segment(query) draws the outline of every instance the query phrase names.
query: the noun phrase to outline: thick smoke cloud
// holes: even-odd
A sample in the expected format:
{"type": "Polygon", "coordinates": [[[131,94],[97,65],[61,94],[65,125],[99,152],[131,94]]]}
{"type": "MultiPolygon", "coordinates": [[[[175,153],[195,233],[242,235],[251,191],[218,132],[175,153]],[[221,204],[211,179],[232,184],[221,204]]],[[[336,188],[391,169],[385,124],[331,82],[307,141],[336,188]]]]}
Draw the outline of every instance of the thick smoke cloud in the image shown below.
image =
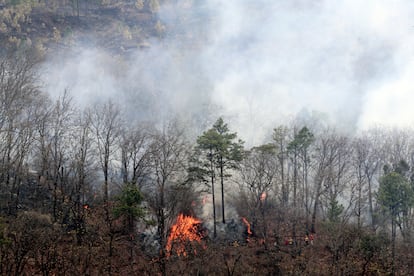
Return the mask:
{"type": "Polygon", "coordinates": [[[373,124],[405,126],[411,125],[414,118],[414,109],[409,107],[414,100],[412,77],[414,72],[414,3],[410,1],[362,1],[358,0],[336,1],[307,1],[303,0],[275,1],[268,0],[196,1],[186,0],[174,5],[164,5],[159,12],[159,20],[165,24],[166,32],[162,39],[151,41],[151,48],[131,53],[127,61],[121,61],[98,49],[86,46],[75,48],[70,56],[50,59],[46,67],[45,83],[51,94],[55,94],[67,87],[85,104],[112,96],[120,100],[131,117],[158,121],[177,113],[191,118],[197,132],[207,127],[219,116],[223,116],[233,129],[250,145],[261,143],[275,126],[298,114],[306,114],[315,111],[326,114],[337,127],[353,131],[366,128],[373,124]]]}

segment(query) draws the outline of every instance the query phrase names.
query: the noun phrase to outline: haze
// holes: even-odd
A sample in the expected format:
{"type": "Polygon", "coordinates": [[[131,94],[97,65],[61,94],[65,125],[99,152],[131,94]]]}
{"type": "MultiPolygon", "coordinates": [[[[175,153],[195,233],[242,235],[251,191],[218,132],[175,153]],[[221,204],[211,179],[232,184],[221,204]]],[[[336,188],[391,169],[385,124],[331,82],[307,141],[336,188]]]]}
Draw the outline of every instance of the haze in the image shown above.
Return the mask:
{"type": "Polygon", "coordinates": [[[195,131],[205,130],[219,116],[223,116],[233,130],[250,145],[263,142],[274,127],[298,115],[326,114],[329,121],[338,127],[352,131],[368,128],[373,125],[406,127],[413,125],[414,111],[410,104],[414,101],[412,78],[414,74],[413,52],[414,48],[414,1],[277,1],[263,0],[249,1],[239,0],[225,1],[211,0],[199,5],[194,1],[182,1],[178,6],[162,6],[158,14],[166,29],[165,36],[151,42],[149,49],[142,49],[128,54],[128,60],[115,57],[92,44],[75,44],[70,54],[51,57],[45,65],[44,83],[50,94],[56,95],[68,88],[80,104],[85,105],[110,97],[118,99],[132,119],[158,121],[173,115],[190,118],[195,131]]]}

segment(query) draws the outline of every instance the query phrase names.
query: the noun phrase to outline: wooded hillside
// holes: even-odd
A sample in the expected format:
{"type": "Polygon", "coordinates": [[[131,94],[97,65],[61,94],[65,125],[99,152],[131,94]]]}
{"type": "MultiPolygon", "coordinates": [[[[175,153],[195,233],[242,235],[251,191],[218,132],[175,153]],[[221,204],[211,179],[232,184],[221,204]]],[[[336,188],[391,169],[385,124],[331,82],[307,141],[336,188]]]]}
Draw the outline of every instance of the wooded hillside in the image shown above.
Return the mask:
{"type": "Polygon", "coordinates": [[[2,0],[0,4],[0,40],[2,45],[8,48],[33,47],[42,55],[45,51],[66,48],[78,43],[93,44],[118,54],[128,50],[144,47],[148,47],[148,39],[152,37],[159,37],[163,35],[164,27],[157,17],[159,6],[158,0],[118,1],[105,0],[101,1],[82,0],[72,1],[67,0],[39,1],[24,0],[18,1],[12,1],[2,0]]]}
{"type": "Polygon", "coordinates": [[[115,98],[105,99],[81,106],[73,99],[72,90],[58,91],[59,97],[47,94],[42,87],[39,68],[44,54],[86,40],[97,44],[115,55],[149,46],[150,38],[163,39],[165,27],[156,15],[161,4],[156,0],[116,1],[0,1],[0,37],[2,48],[0,62],[0,275],[414,275],[414,130],[379,127],[352,133],[337,129],[318,116],[297,117],[282,124],[274,125],[271,137],[257,145],[247,146],[225,117],[213,113],[214,121],[201,131],[196,133],[187,120],[175,114],[161,121],[152,121],[147,117],[132,118],[115,98]]]}

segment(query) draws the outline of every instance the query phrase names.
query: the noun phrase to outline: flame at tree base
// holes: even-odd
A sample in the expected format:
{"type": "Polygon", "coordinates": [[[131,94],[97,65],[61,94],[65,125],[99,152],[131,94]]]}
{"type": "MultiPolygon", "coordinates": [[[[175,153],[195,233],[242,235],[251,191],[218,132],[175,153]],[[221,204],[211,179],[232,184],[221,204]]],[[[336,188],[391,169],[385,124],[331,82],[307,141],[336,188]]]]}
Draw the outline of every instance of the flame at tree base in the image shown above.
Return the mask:
{"type": "MultiPolygon", "coordinates": [[[[201,243],[203,236],[200,232],[199,228],[201,221],[193,217],[180,214],[177,218],[176,222],[171,228],[170,234],[168,238],[166,247],[167,257],[171,255],[173,251],[179,256],[187,256],[186,246],[194,242],[201,243]]],[[[195,255],[196,253],[195,249],[194,251],[195,255]]]]}
{"type": "Polygon", "coordinates": [[[249,222],[248,221],[245,217],[241,217],[241,218],[243,222],[246,226],[247,235],[249,235],[246,237],[246,241],[249,242],[250,242],[250,240],[249,236],[251,235],[252,235],[251,227],[249,222]]]}

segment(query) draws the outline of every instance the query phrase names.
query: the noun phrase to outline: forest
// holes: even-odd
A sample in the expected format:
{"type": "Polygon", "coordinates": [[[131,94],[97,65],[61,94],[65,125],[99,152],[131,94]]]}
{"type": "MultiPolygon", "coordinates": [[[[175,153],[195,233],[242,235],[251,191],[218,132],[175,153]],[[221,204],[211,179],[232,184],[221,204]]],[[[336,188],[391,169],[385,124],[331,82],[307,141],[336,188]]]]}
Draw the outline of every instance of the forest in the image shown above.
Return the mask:
{"type": "Polygon", "coordinates": [[[172,117],[160,124],[127,120],[120,105],[110,99],[81,109],[72,102],[70,91],[65,91],[54,101],[37,84],[36,61],[22,52],[2,56],[0,64],[1,118],[0,124],[1,146],[1,194],[0,271],[2,275],[123,275],[130,274],[155,275],[243,275],[256,273],[274,275],[316,274],[320,275],[381,274],[409,275],[413,273],[413,209],[414,205],[413,136],[410,129],[390,129],[378,127],[352,135],[340,131],[320,121],[293,120],[289,124],[274,126],[272,139],[261,145],[245,148],[243,142],[221,117],[194,139],[184,121],[172,117]]]}
{"type": "MultiPolygon", "coordinates": [[[[185,68],[183,75],[159,72],[145,62],[158,62],[154,55],[140,64],[129,65],[126,61],[137,51],[141,52],[178,39],[185,50],[199,51],[209,39],[199,21],[208,19],[208,13],[192,15],[188,12],[193,6],[203,6],[199,1],[138,0],[134,1],[52,1],[0,0],[0,234],[0,275],[414,275],[414,130],[407,127],[372,126],[365,129],[345,129],[327,120],[323,113],[303,113],[275,123],[259,143],[244,140],[232,117],[213,104],[194,104],[194,108],[203,107],[196,115],[189,107],[193,102],[176,109],[165,103],[178,98],[183,101],[191,94],[180,93],[177,79],[195,83],[190,73],[197,67],[186,67],[186,55],[174,52],[173,72],[185,68]],[[116,72],[119,82],[136,81],[136,86],[118,85],[109,97],[99,96],[92,102],[83,94],[79,103],[78,87],[62,89],[45,85],[45,74],[44,66],[54,54],[64,59],[63,52],[70,51],[75,62],[86,58],[70,47],[80,41],[86,41],[104,48],[111,60],[102,71],[116,72]],[[177,12],[164,23],[159,13],[163,5],[177,12]],[[140,68],[139,77],[124,77],[133,66],[140,68]],[[163,89],[171,89],[177,96],[165,97],[163,89]],[[123,89],[142,98],[126,98],[123,89]],[[158,76],[173,79],[164,83],[158,76]],[[191,28],[180,28],[189,23],[191,28]]],[[[214,74],[200,79],[201,85],[188,86],[203,101],[202,91],[212,88],[203,82],[214,74]]],[[[114,87],[94,86],[83,84],[103,94],[114,87]]],[[[261,122],[248,126],[258,133],[265,133],[261,122]]],[[[282,101],[274,103],[274,109],[282,108],[282,101]]],[[[92,82],[99,82],[107,77],[106,73],[92,82]]]]}

